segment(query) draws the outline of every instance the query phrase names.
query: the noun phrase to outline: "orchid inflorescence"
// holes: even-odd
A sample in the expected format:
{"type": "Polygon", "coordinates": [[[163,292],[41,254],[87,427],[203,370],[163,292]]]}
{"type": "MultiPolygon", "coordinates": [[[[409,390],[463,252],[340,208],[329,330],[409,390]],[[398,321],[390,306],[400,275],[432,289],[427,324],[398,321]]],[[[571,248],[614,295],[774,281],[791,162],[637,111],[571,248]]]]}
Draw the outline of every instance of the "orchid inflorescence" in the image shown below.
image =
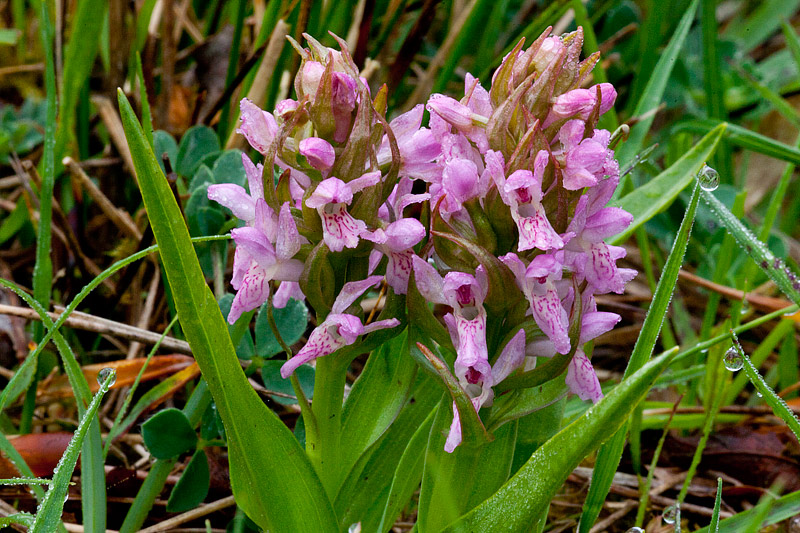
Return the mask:
{"type": "MultiPolygon", "coordinates": [[[[620,208],[606,207],[620,180],[610,132],[596,127],[600,116],[612,107],[617,93],[607,82],[581,89],[599,55],[579,61],[583,38],[581,30],[562,36],[550,36],[550,29],[524,50],[521,41],[496,70],[488,92],[474,76],[466,74],[464,97],[459,100],[439,94],[386,123],[387,87],[372,95],[341,40],[341,51],[326,48],[307,35],[308,50],[293,42],[303,60],[294,84],[298,100],[282,100],[270,114],[245,99],[241,103],[241,132],[266,161],[257,165],[242,155],[250,192],[235,184],[210,185],[207,196],[231,210],[244,224],[231,232],[236,245],[232,283],[237,292],[227,320],[231,323],[270,300],[275,307],[284,307],[289,298],[306,299],[316,312],[317,325],[305,345],[280,370],[285,378],[299,366],[361,341],[366,352],[369,339],[378,329],[396,335],[407,322],[418,340],[456,354],[452,372],[476,411],[492,405],[496,386],[511,376],[519,387],[535,372],[538,358],[559,358],[566,370],[566,386],[583,400],[599,401],[603,395],[591,362],[581,349],[584,343],[611,329],[621,319],[617,314],[597,311],[595,295],[621,292],[636,271],[615,266],[626,250],[603,242],[631,224],[632,216],[620,208]],[[386,280],[387,302],[377,321],[365,321],[357,299],[386,280]],[[443,325],[432,318],[429,303],[444,306],[443,325]],[[421,126],[426,108],[430,114],[428,127],[421,126]]],[[[454,419],[444,448],[451,453],[462,441],[460,416],[454,402],[454,419]]]]}

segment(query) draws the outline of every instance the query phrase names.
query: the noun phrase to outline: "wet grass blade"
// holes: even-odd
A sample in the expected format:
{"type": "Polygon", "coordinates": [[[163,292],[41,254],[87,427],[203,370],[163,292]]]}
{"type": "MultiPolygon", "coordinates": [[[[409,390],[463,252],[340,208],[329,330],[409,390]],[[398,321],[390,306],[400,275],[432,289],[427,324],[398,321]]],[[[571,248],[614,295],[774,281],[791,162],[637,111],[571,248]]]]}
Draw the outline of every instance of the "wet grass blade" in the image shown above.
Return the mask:
{"type": "Polygon", "coordinates": [[[706,135],[688,152],[672,165],[650,181],[618,200],[610,204],[622,208],[634,215],[634,221],[626,230],[610,239],[609,243],[619,245],[629,238],[639,227],[670,205],[684,188],[689,185],[707,160],[714,152],[726,128],[726,124],[721,124],[706,135]]]}
{"type": "Polygon", "coordinates": [[[756,263],[761,269],[793,303],[800,305],[800,278],[786,266],[784,262],[773,254],[763,242],[757,239],[755,235],[716,198],[712,192],[702,191],[702,197],[716,218],[736,240],[739,245],[756,263]]]}
{"type": "MultiPolygon", "coordinates": [[[[662,327],[688,244],[699,198],[700,186],[697,184],[675,240],[673,247],[668,257],[638,338],[636,342],[625,372],[621,386],[627,377],[642,367],[651,356],[662,327]]],[[[583,533],[588,532],[596,520],[610,488],[612,480],[620,461],[625,441],[626,428],[624,426],[599,450],[587,498],[584,504],[579,531],[583,533]]]]}
{"type": "Polygon", "coordinates": [[[35,520],[31,528],[31,533],[36,533],[53,531],[60,522],[64,504],[67,498],[69,484],[85,439],[93,422],[96,422],[96,415],[103,397],[115,380],[115,375],[113,371],[102,383],[100,390],[93,398],[83,415],[80,423],[64,454],[55,469],[53,474],[52,485],[47,492],[37,511],[35,520]]]}
{"type": "Polygon", "coordinates": [[[734,347],[738,352],[743,361],[743,369],[748,378],[767,404],[772,408],[774,414],[784,420],[797,439],[800,440],[800,422],[793,412],[783,400],[774,391],[766,382],[755,367],[750,359],[744,352],[736,337],[735,333],[731,332],[734,342],[734,347]]]}
{"type": "Polygon", "coordinates": [[[118,97],[121,117],[136,169],[143,198],[180,319],[184,331],[218,408],[227,432],[230,458],[231,482],[239,506],[262,528],[277,531],[338,531],[337,523],[331,504],[309,460],[292,433],[262,401],[249,383],[240,365],[219,307],[204,277],[190,240],[188,230],[168,183],[125,95],[119,90],[118,97]]]}
{"type": "Polygon", "coordinates": [[[712,519],[709,528],[713,533],[719,531],[720,511],[721,504],[722,486],[722,478],[718,477],[717,482],[717,489],[714,506],[712,514],[712,519]]]}
{"type": "Polygon", "coordinates": [[[678,54],[682,48],[696,14],[699,0],[693,0],[682,17],[669,43],[663,52],[633,112],[633,116],[641,119],[631,128],[628,140],[621,147],[616,156],[623,168],[643,149],[645,137],[653,122],[657,108],[661,104],[668,80],[677,61],[678,54]]]}
{"type": "Polygon", "coordinates": [[[623,425],[634,408],[648,393],[652,384],[663,370],[669,365],[678,350],[674,349],[648,363],[617,386],[601,401],[589,409],[586,413],[543,444],[508,482],[493,495],[443,531],[451,532],[496,531],[500,523],[505,530],[524,531],[547,511],[551,499],[562,486],[567,477],[582,460],[623,425]]]}
{"type": "MultiPolygon", "coordinates": [[[[757,531],[758,527],[762,527],[774,524],[790,518],[796,515],[800,506],[800,491],[796,491],[780,498],[774,501],[765,520],[760,523],[755,529],[751,524],[753,517],[762,512],[761,505],[743,512],[739,513],[732,517],[719,521],[719,533],[739,533],[747,531],[757,531]]],[[[706,527],[694,533],[716,533],[711,529],[706,527]]]]}
{"type": "MultiPolygon", "coordinates": [[[[728,123],[725,134],[725,139],[735,145],[747,149],[800,166],[800,149],[780,142],[737,125],[728,123]]],[[[712,119],[695,119],[678,124],[677,130],[684,130],[704,134],[720,125],[720,121],[712,119]]]]}

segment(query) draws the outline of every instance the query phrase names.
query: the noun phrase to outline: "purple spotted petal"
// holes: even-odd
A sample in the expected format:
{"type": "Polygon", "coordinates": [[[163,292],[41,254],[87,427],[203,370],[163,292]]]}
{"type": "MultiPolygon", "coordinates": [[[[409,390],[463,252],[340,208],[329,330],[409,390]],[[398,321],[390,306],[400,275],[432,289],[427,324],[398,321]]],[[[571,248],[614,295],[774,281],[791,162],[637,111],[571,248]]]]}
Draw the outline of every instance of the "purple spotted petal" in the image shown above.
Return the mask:
{"type": "Polygon", "coordinates": [[[412,263],[415,275],[416,286],[421,295],[429,302],[443,304],[447,301],[444,295],[444,281],[435,268],[423,259],[415,255],[412,258],[412,263]]]}
{"type": "Polygon", "coordinates": [[[363,280],[350,282],[344,284],[333,304],[331,312],[335,314],[341,314],[349,307],[367,290],[372,287],[376,287],[382,279],[382,276],[371,276],[363,280]]]}
{"type": "Polygon", "coordinates": [[[584,401],[589,400],[596,403],[604,397],[596,374],[589,360],[581,350],[578,350],[569,365],[567,373],[566,382],[571,391],[580,397],[584,401]]]}
{"type": "Polygon", "coordinates": [[[253,262],[242,278],[239,288],[235,296],[227,319],[230,324],[234,324],[238,319],[242,313],[254,310],[267,301],[270,292],[269,281],[266,275],[266,270],[257,263],[253,262]]]}

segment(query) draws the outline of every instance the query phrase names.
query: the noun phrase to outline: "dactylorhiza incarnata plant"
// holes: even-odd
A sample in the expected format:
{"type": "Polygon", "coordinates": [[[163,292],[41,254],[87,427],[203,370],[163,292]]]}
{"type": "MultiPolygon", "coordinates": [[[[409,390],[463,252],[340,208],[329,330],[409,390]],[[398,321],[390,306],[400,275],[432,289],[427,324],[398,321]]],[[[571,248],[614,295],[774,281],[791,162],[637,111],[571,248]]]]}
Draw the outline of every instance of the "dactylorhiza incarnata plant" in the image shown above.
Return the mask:
{"type": "MultiPolygon", "coordinates": [[[[619,208],[605,207],[620,181],[609,131],[596,128],[599,117],[611,108],[617,95],[612,85],[604,83],[581,89],[599,56],[578,61],[583,39],[581,30],[558,38],[545,33],[524,51],[522,41],[495,71],[488,92],[473,75],[466,75],[464,96],[459,100],[439,94],[386,123],[387,91],[385,85],[373,96],[341,40],[341,52],[325,47],[307,35],[308,50],[293,42],[303,60],[294,84],[298,100],[281,100],[271,114],[245,99],[241,103],[241,133],[265,159],[257,165],[243,155],[250,192],[235,184],[209,185],[208,196],[231,210],[244,224],[231,232],[236,245],[232,283],[237,292],[228,317],[230,323],[271,299],[274,307],[284,307],[289,298],[306,299],[317,315],[317,324],[304,347],[281,367],[283,378],[319,357],[337,357],[337,350],[349,345],[366,352],[410,326],[420,340],[444,353],[456,353],[451,370],[461,389],[450,394],[467,396],[476,412],[492,405],[496,390],[524,387],[541,358],[559,358],[565,364],[567,387],[582,399],[597,402],[603,395],[595,371],[581,346],[611,328],[621,319],[614,313],[596,311],[595,294],[620,293],[637,272],[615,266],[626,250],[603,242],[628,227],[633,216],[619,208]],[[366,320],[357,300],[385,281],[387,296],[382,312],[373,322],[366,320]],[[444,307],[443,324],[433,317],[429,303],[444,307]],[[428,127],[421,126],[425,109],[430,112],[428,127]]],[[[444,449],[451,453],[462,441],[461,416],[453,403],[454,417],[444,449]]]]}

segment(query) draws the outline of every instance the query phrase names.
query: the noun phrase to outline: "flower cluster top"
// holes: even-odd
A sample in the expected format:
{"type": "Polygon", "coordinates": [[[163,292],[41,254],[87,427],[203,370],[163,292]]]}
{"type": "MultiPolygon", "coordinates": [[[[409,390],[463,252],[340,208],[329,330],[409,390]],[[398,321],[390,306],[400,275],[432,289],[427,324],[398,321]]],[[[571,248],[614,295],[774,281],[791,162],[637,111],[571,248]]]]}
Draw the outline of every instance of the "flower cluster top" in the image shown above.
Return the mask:
{"type": "MultiPolygon", "coordinates": [[[[304,363],[377,335],[386,340],[408,321],[426,339],[456,354],[452,372],[476,411],[493,403],[495,387],[508,377],[533,372],[538,358],[567,358],[566,385],[582,399],[597,402],[602,396],[598,379],[581,345],[614,327],[621,317],[597,310],[594,295],[623,291],[636,272],[615,265],[626,252],[603,241],[628,227],[633,217],[619,208],[605,207],[620,180],[610,132],[597,128],[598,118],[612,106],[617,95],[610,83],[581,88],[599,57],[578,61],[583,40],[581,30],[561,37],[543,35],[525,50],[521,41],[495,72],[488,92],[474,76],[466,75],[464,96],[459,100],[439,94],[388,122],[384,117],[388,99],[385,86],[372,95],[341,40],[341,52],[325,47],[307,35],[308,50],[294,43],[303,60],[294,84],[298,99],[280,101],[272,114],[243,99],[240,132],[265,160],[257,164],[242,156],[250,191],[233,184],[209,185],[208,195],[244,222],[231,232],[236,245],[232,283],[237,292],[228,319],[231,323],[271,298],[274,306],[283,307],[289,298],[306,299],[315,310],[318,324],[301,350],[281,368],[284,378],[304,363]],[[385,281],[388,297],[378,321],[366,321],[357,300],[385,281]],[[444,307],[443,324],[433,319],[428,302],[444,307]],[[426,108],[430,116],[427,127],[421,126],[426,108]]],[[[454,405],[454,418],[445,448],[450,452],[462,441],[459,414],[454,405]]]]}

